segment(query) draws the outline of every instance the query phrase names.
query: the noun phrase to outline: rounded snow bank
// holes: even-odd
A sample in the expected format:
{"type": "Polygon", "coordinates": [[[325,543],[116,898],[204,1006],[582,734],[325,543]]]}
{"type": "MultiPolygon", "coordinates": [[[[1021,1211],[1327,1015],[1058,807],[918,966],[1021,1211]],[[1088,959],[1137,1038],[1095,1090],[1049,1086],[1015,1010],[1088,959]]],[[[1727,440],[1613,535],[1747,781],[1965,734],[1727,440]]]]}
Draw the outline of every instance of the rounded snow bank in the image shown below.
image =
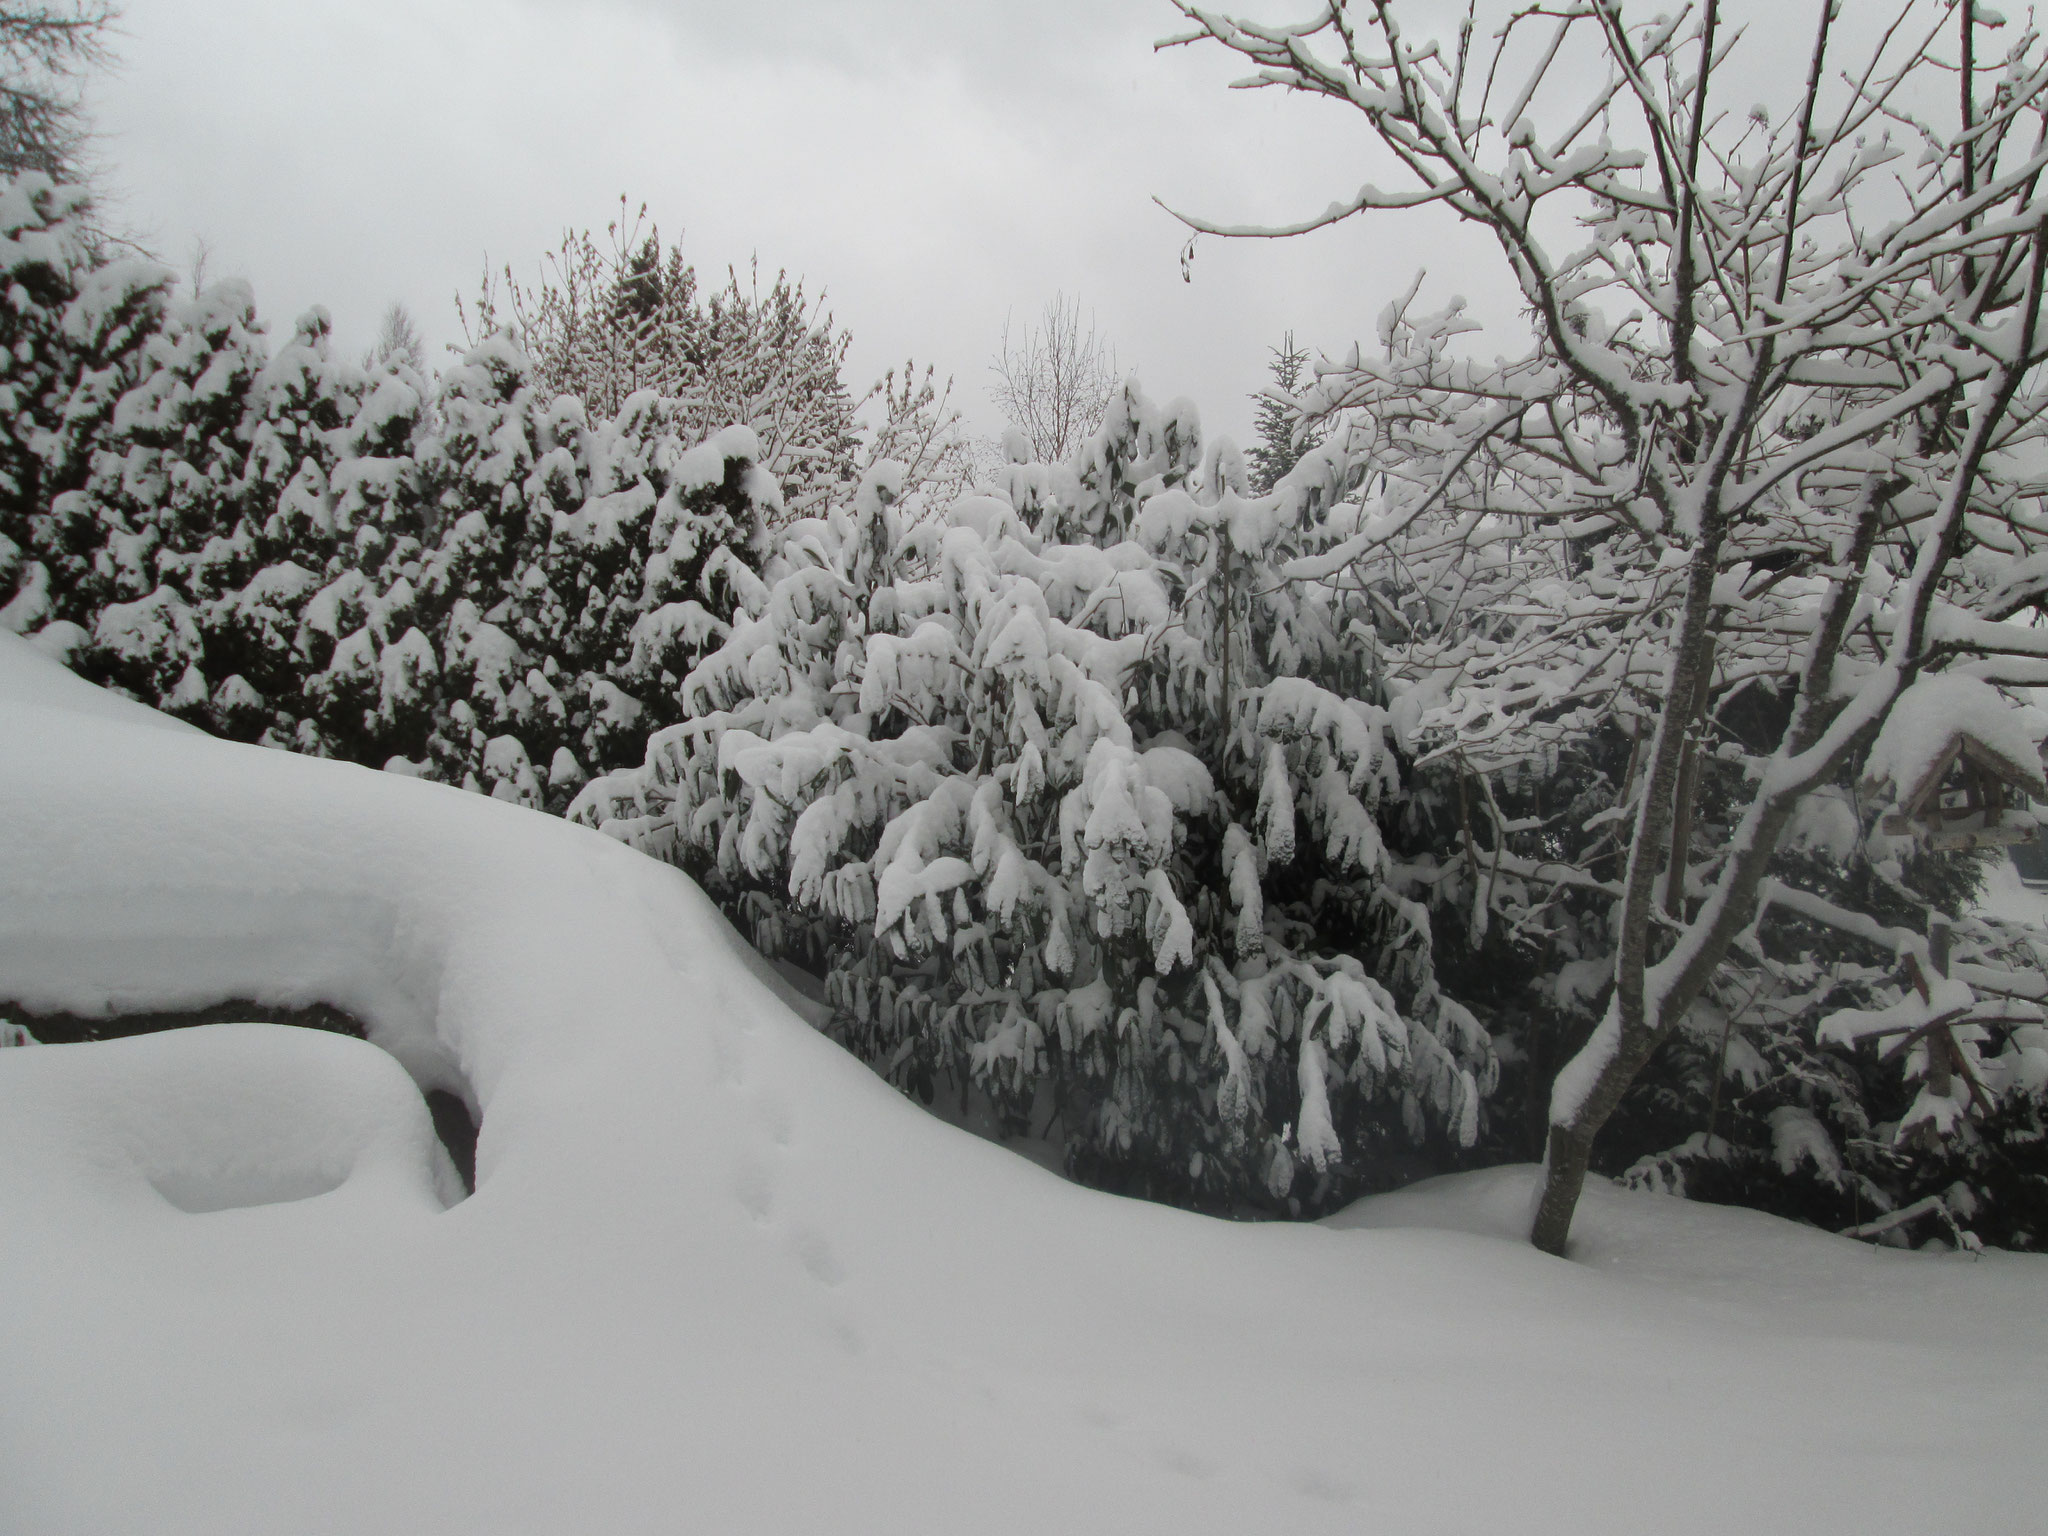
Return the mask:
{"type": "Polygon", "coordinates": [[[0,1078],[0,1161],[33,1169],[46,1188],[85,1191],[112,1201],[157,1198],[194,1215],[315,1198],[357,1179],[395,1195],[446,1207],[462,1198],[463,1188],[413,1083],[389,1054],[346,1036],[266,1024],[217,1024],[89,1044],[46,1046],[12,1051],[0,1078]]]}
{"type": "Polygon", "coordinates": [[[12,636],[0,635],[0,1004],[89,1018],[200,1009],[237,997],[287,1011],[324,1003],[363,1021],[370,1043],[393,1056],[425,1094],[441,1089],[463,1100],[474,1120],[512,1076],[543,1097],[565,1054],[583,1056],[648,1020],[648,992],[674,980],[661,946],[647,941],[646,886],[688,883],[607,839],[465,793],[347,765],[219,742],[80,682],[12,636]]]}

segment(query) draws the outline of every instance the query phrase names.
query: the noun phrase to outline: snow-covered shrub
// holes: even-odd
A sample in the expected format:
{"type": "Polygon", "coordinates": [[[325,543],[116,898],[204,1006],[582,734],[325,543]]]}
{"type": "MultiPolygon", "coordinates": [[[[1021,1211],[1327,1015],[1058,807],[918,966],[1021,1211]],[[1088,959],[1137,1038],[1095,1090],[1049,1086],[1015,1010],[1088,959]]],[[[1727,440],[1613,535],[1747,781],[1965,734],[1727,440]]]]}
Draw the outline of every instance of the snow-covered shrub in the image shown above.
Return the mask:
{"type": "Polygon", "coordinates": [[[1312,456],[1268,498],[1250,499],[1228,443],[1205,460],[1192,407],[1158,408],[1132,385],[1070,465],[1025,464],[1021,439],[994,484],[913,526],[899,516],[900,466],[874,465],[849,504],[789,525],[759,579],[739,581],[730,633],[680,684],[685,720],[650,737],[643,768],[592,782],[570,813],[685,865],[726,900],[762,948],[823,972],[837,1035],[896,1082],[926,1098],[973,1084],[1019,1129],[1058,1121],[1071,1168],[1095,1183],[1210,1204],[1315,1200],[1356,1185],[1392,1147],[1471,1145],[1493,1069],[1486,1031],[1438,985],[1429,916],[1389,840],[1405,795],[1396,736],[1342,592],[1274,580],[1283,562],[1342,534],[1348,515],[1327,459],[1312,456]]]}
{"type": "MultiPolygon", "coordinates": [[[[1897,931],[1780,880],[1777,859],[1811,805],[1839,793],[1916,689],[1931,686],[1943,726],[1978,714],[1949,683],[2032,687],[2042,680],[2039,614],[2048,586],[2039,472],[2047,416],[2048,194],[2039,178],[2039,128],[2048,103],[2042,36],[1970,3],[1949,10],[1961,44],[1846,32],[1833,5],[1817,9],[1804,87],[1731,112],[1727,84],[1763,82],[1712,7],[1626,24],[1615,5],[1566,8],[1548,51],[1530,55],[1508,10],[1462,25],[1343,5],[1281,28],[1173,0],[1200,40],[1236,54],[1253,83],[1332,104],[1380,158],[1317,217],[1286,229],[1189,219],[1217,235],[1276,236],[1441,204],[1494,249],[1507,321],[1481,342],[1460,298],[1425,316],[1413,289],[1384,312],[1377,346],[1323,370],[1315,394],[1368,429],[1356,457],[1373,511],[1351,539],[1292,572],[1402,593],[1378,632],[1389,689],[1414,711],[1421,765],[1486,776],[1542,762],[1622,716],[1641,723],[1615,793],[1614,850],[1598,870],[1553,861],[1551,824],[1472,815],[1473,829],[1506,854],[1481,875],[1470,836],[1476,931],[1489,927],[1494,867],[1541,892],[1596,889],[1607,899],[1595,953],[1614,967],[1600,1021],[1554,1078],[1532,1243],[1562,1255],[1595,1142],[1637,1078],[1704,1006],[1743,1012],[1746,980],[1776,988],[1760,927],[1779,905],[1836,928],[1945,996],[1932,1018],[1892,1012],[1872,1036],[1929,1042],[1927,1088],[1905,1126],[1962,1127],[1990,1096],[1959,1037],[1975,1029],[2024,1058],[2043,1021],[2039,978],[1973,941],[1954,958],[1989,974],[1928,982],[1934,934],[1897,931]],[[1744,733],[1729,709],[1761,692],[1783,702],[1767,730],[1744,733]],[[1898,113],[1892,103],[1941,95],[1957,116],[1898,113]],[[1512,74],[1525,82],[1497,112],[1494,82],[1512,74]]],[[[2018,782],[2048,799],[2038,768],[2014,760],[2018,782]]],[[[1550,895],[1537,894],[1526,923],[1542,927],[1550,895]]]]}
{"type": "Polygon", "coordinates": [[[336,562],[304,604],[302,642],[312,664],[307,683],[312,738],[337,755],[380,766],[401,759],[415,770],[460,780],[478,761],[488,730],[472,742],[469,696],[481,686],[486,696],[515,659],[509,640],[495,648],[500,665],[485,664],[481,681],[468,648],[492,652],[478,609],[493,609],[534,530],[528,483],[536,456],[529,365],[521,351],[502,338],[492,338],[443,375],[430,408],[401,369],[392,371],[365,400],[366,430],[352,434],[363,451],[338,460],[323,503],[329,523],[346,534],[353,558],[336,562]]]}
{"type": "MultiPolygon", "coordinates": [[[[1415,755],[1409,800],[1418,890],[1428,893],[1451,990],[1488,1022],[1500,1045],[1504,1080],[1487,1133],[1492,1156],[1541,1157],[1556,1076],[1615,1008],[1619,922],[1685,588],[1667,539],[1652,532],[1564,519],[1546,511],[1545,450],[1447,453],[1500,406],[1445,390],[1458,315],[1414,316],[1395,305],[1383,325],[1384,354],[1328,362],[1302,403],[1333,431],[1326,453],[1358,480],[1365,513],[1339,557],[1296,560],[1297,581],[1338,574],[1367,600],[1359,624],[1415,755]]],[[[1641,1185],[1753,1206],[1843,1229],[1938,1196],[1952,1203],[1959,1225],[1990,1242],[2042,1243],[2048,1080],[2039,930],[1972,910],[1989,854],[1935,849],[1880,827],[1910,768],[1874,773],[1924,700],[1937,746],[1965,724],[2026,762],[2047,727],[1984,679],[2022,675],[2039,643],[2025,627],[1988,621],[2031,605],[2036,561],[2013,558],[2029,538],[1983,522],[1944,580],[1945,625],[1966,659],[1907,686],[1882,735],[1872,720],[1833,769],[1795,802],[1760,874],[1749,921],[1617,1101],[1591,1166],[1641,1185]],[[1925,1036],[1919,1021],[1848,1032],[1837,1020],[1849,1012],[1896,1020],[1939,919],[1952,926],[1954,963],[1973,991],[1966,1010],[1925,1036]],[[1960,1064],[1936,1074],[1935,1050],[1960,1064]]],[[[1689,852],[1680,882],[1664,858],[1649,864],[1652,923],[1641,960],[1660,987],[1687,923],[1705,916],[1766,764],[1789,746],[1807,643],[1830,602],[1830,574],[1803,568],[1818,550],[1845,547],[1853,503],[1819,495],[1772,503],[1729,532],[1714,592],[1719,627],[1694,707],[1676,712],[1690,741],[1664,794],[1684,808],[1668,830],[1689,852]]],[[[1873,627],[1845,639],[1844,677],[1870,678],[1897,618],[1898,585],[1873,578],[1873,627]]],[[[1591,460],[1619,451],[1593,403],[1583,401],[1573,422],[1591,460]]],[[[1818,429],[1810,418],[1760,446],[1792,453],[1818,429]]],[[[1930,1219],[1914,1235],[1949,1236],[1930,1219]]]]}
{"type": "Polygon", "coordinates": [[[140,353],[159,323],[170,272],[149,261],[109,255],[93,241],[84,222],[87,194],[33,173],[0,181],[0,627],[27,634],[58,622],[67,627],[50,638],[75,644],[78,626],[108,599],[98,571],[108,544],[100,527],[57,514],[52,503],[83,483],[91,468],[92,448],[143,365],[140,353]]]}
{"type": "MultiPolygon", "coordinates": [[[[1455,991],[1499,1032],[1508,1081],[1494,1123],[1500,1154],[1537,1157],[1558,1123],[1552,1087],[1573,1057],[1597,1061],[1620,1008],[1667,1004],[1674,986],[1696,989],[1614,1090],[1591,1166],[1651,1186],[1759,1206],[1842,1228],[1942,1197],[1967,1231],[2014,1244],[2042,1242],[2048,1072],[2038,929],[1971,911],[1985,855],[1933,849],[1881,825],[1918,771],[1902,764],[1901,732],[1937,749],[1965,728],[2022,766],[2034,761],[2048,721],[2028,717],[2015,686],[2039,674],[2039,631],[2008,619],[2039,610],[2046,526],[2010,460],[1979,465],[1977,482],[1998,515],[1971,510],[1944,561],[1900,579],[1931,546],[1899,531],[1946,503],[1959,450],[1906,415],[1874,416],[1891,383],[1794,392],[1798,408],[1750,440],[1759,461],[1791,466],[1718,534],[1710,557],[1680,559],[1683,529],[1608,509],[1594,469],[1629,462],[1620,414],[1589,389],[1528,412],[1514,435],[1500,394],[1453,356],[1459,309],[1424,316],[1396,303],[1383,318],[1380,353],[1327,362],[1302,404],[1335,429],[1327,451],[1359,480],[1365,513],[1350,537],[1290,567],[1297,582],[1338,576],[1369,600],[1362,624],[1415,754],[1411,807],[1439,856],[1425,878],[1446,951],[1460,955],[1455,991]],[[1930,1012],[1916,995],[1943,921],[1965,997],[1930,1012]],[[1814,644],[1833,652],[1827,698],[1811,707],[1814,644]],[[1903,464],[1898,481],[1869,481],[1865,449],[1903,464]],[[1647,844],[1641,810],[1654,797],[1670,818],[1647,844]],[[1689,674],[1676,669],[1681,640],[1701,613],[1689,674]],[[1893,650],[1918,625],[1920,653],[1893,650]],[[1644,918],[1631,941],[1622,906],[1644,918]]],[[[2041,432],[2035,412],[2012,425],[2015,442],[2041,432]]]]}
{"type": "Polygon", "coordinates": [[[130,383],[90,442],[83,484],[54,498],[50,517],[93,555],[65,586],[85,632],[69,657],[77,669],[226,736],[307,747],[305,684],[312,666],[301,634],[300,609],[342,567],[362,564],[369,554],[329,483],[367,388],[361,371],[330,356],[327,315],[317,309],[302,317],[287,344],[271,355],[246,284],[229,281],[165,305],[160,327],[141,348],[130,383]]]}
{"type": "MultiPolygon", "coordinates": [[[[143,345],[134,383],[118,397],[105,429],[93,440],[84,484],[52,499],[52,518],[87,533],[80,541],[97,550],[83,588],[102,604],[91,618],[90,642],[72,662],[87,675],[204,721],[212,693],[205,678],[203,625],[196,610],[207,588],[193,584],[202,552],[246,523],[243,487],[252,393],[269,353],[246,283],[220,283],[199,294],[167,303],[160,328],[143,345]]],[[[206,573],[216,574],[221,564],[216,554],[206,573]]]]}
{"type": "Polygon", "coordinates": [[[350,489],[361,486],[365,465],[404,460],[417,429],[417,399],[425,387],[416,375],[388,370],[369,376],[333,353],[329,317],[318,307],[299,318],[289,339],[266,362],[254,381],[240,435],[247,445],[240,488],[241,514],[234,526],[175,563],[198,609],[211,699],[205,726],[228,737],[333,753],[336,745],[316,737],[306,687],[323,654],[302,623],[305,605],[340,572],[374,561],[386,526],[404,526],[404,508],[366,507],[350,489]],[[341,470],[346,461],[356,470],[353,480],[341,470]]]}
{"type": "MultiPolygon", "coordinates": [[[[1980,883],[2002,851],[1937,851],[1882,830],[1881,806],[1843,782],[1806,806],[1773,865],[1773,898],[1727,979],[1694,1008],[1618,1109],[1601,1166],[1643,1187],[1763,1209],[1837,1229],[1870,1224],[1933,1199],[1950,1219],[1922,1220],[1899,1238],[1952,1240],[1958,1228],[1987,1243],[2028,1248],[2048,1246],[2048,1032],[2038,1008],[2048,935],[1976,908],[1980,883]],[[1948,984],[1932,973],[1928,936],[1946,929],[1948,984]],[[1939,1005],[1931,1009],[1920,994],[1924,982],[1939,1005]]],[[[1707,837],[1726,825],[1730,785],[1715,781],[1700,799],[1707,837]]]]}
{"type": "MultiPolygon", "coordinates": [[[[272,356],[246,284],[225,283],[174,301],[153,264],[99,262],[77,221],[81,197],[33,176],[0,189],[9,302],[0,308],[0,399],[13,427],[0,451],[0,608],[10,629],[39,632],[80,671],[227,736],[399,768],[559,810],[589,775],[640,761],[647,732],[678,719],[677,683],[723,632],[737,588],[752,578],[765,523],[786,516],[784,489],[817,503],[856,472],[853,408],[838,380],[846,342],[789,283],[697,299],[693,273],[648,246],[647,268],[608,296],[605,323],[536,330],[551,349],[543,367],[508,333],[492,332],[432,384],[398,351],[360,366],[333,356],[326,313],[312,310],[272,356]],[[655,389],[620,391],[592,353],[615,319],[645,348],[655,389]],[[552,385],[569,376],[602,385],[598,410],[552,385]],[[657,276],[658,303],[612,314],[657,276]]],[[[954,418],[931,380],[908,369],[876,386],[883,408],[867,453],[909,457],[920,495],[958,458],[954,418]]]]}

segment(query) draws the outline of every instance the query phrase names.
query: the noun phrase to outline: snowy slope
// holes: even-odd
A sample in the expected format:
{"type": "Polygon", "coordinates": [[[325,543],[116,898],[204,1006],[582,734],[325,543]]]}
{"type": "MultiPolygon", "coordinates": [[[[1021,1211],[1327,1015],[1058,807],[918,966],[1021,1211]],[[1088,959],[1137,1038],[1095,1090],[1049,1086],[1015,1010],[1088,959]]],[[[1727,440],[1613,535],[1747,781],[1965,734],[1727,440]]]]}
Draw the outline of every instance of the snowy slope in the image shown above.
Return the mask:
{"type": "Polygon", "coordinates": [[[0,1055],[0,1533],[64,1533],[989,1532],[2013,1531],[2033,1527],[2048,1488],[2038,1449],[2048,1345],[2048,1263],[1879,1252],[1753,1215],[1592,1189],[1579,1263],[1548,1260],[1518,1240],[1527,1170],[1435,1182],[1311,1228],[1232,1225],[1086,1192],[923,1114],[794,1018],[730,928],[683,877],[586,831],[456,790],[168,731],[46,676],[20,643],[0,635],[0,991],[33,1008],[327,1001],[357,1013],[421,1084],[457,1087],[482,1109],[478,1193],[454,1205],[416,1093],[373,1045],[258,1025],[0,1055]]]}

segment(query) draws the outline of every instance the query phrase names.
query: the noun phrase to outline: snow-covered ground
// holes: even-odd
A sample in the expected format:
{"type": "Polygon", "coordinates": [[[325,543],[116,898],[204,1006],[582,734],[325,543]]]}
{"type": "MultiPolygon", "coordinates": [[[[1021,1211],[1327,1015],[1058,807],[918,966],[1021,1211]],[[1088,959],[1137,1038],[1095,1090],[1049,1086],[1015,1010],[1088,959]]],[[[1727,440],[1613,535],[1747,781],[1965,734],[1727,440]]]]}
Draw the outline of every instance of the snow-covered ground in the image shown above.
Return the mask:
{"type": "Polygon", "coordinates": [[[1528,1169],[1436,1181],[1311,1227],[1233,1225],[1091,1193],[920,1113],[793,1016],[782,984],[682,876],[584,830],[447,788],[208,740],[106,698],[0,635],[0,993],[37,1010],[326,1000],[369,1021],[376,1044],[258,1024],[0,1053],[0,1530],[11,1533],[759,1533],[2027,1531],[2047,1506],[2048,1261],[1878,1251],[1758,1215],[1589,1189],[1575,1263],[1544,1258],[1521,1241],[1528,1169]],[[460,1090],[482,1111],[478,1193],[458,1202],[414,1082],[460,1090]]]}

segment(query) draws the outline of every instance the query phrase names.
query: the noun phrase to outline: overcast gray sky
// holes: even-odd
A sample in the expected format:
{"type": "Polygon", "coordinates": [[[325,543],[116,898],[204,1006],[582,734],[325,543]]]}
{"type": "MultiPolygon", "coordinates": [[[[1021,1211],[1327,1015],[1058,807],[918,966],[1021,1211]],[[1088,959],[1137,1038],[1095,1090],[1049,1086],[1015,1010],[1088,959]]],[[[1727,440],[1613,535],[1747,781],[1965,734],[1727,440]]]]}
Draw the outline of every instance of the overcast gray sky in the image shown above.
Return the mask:
{"type": "Polygon", "coordinates": [[[93,93],[103,156],[122,213],[162,257],[182,267],[203,237],[213,275],[247,275],[275,335],[310,303],[325,303],[348,345],[365,345],[388,301],[403,298],[436,345],[459,338],[451,295],[474,290],[486,257],[529,273],[567,225],[601,227],[627,192],[706,274],[757,256],[829,290],[832,310],[853,333],[852,385],[910,354],[955,375],[978,427],[993,425],[986,374],[1007,310],[1028,319],[1057,289],[1080,296],[1155,396],[1190,395],[1210,429],[1248,435],[1251,390],[1282,331],[1331,348],[1358,338],[1427,252],[1415,219],[1284,242],[1203,242],[1187,285],[1177,260],[1187,235],[1152,197],[1229,219],[1300,216],[1356,186],[1358,133],[1327,106],[1223,89],[1236,72],[1220,49],[1152,52],[1179,18],[1160,0],[796,0],[756,5],[690,0],[290,0],[126,0],[120,68],[93,93]]]}
{"type": "MultiPolygon", "coordinates": [[[[487,256],[530,277],[567,226],[602,228],[626,192],[708,277],[755,256],[823,288],[854,340],[848,384],[857,389],[908,354],[957,377],[959,402],[981,432],[999,425],[985,389],[1006,313],[1028,322],[1057,290],[1080,297],[1154,396],[1194,398],[1207,427],[1245,441],[1269,349],[1290,327],[1304,343],[1336,352],[1372,335],[1376,315],[1426,265],[1436,299],[1456,291],[1512,314],[1507,274],[1438,210],[1402,212],[1284,241],[1201,241],[1190,284],[1179,273],[1186,232],[1153,199],[1230,222],[1297,219],[1394,172],[1369,162],[1363,126],[1329,103],[1224,88],[1241,71],[1220,47],[1152,50],[1180,19],[1164,0],[230,0],[125,0],[120,67],[93,90],[102,157],[119,212],[163,258],[182,266],[204,238],[213,275],[246,275],[275,336],[308,304],[325,303],[345,345],[365,346],[390,300],[404,299],[435,347],[460,338],[452,295],[474,293],[487,256]]],[[[1739,0],[1732,19],[1763,26],[1729,80],[1770,100],[1796,87],[1818,0],[1739,0]]],[[[1854,0],[1844,23],[1862,32],[1886,6],[1854,0]]],[[[1305,10],[1300,0],[1246,0],[1268,16],[1305,10]]],[[[1445,0],[1422,0],[1403,12],[1442,15],[1445,0]]]]}

